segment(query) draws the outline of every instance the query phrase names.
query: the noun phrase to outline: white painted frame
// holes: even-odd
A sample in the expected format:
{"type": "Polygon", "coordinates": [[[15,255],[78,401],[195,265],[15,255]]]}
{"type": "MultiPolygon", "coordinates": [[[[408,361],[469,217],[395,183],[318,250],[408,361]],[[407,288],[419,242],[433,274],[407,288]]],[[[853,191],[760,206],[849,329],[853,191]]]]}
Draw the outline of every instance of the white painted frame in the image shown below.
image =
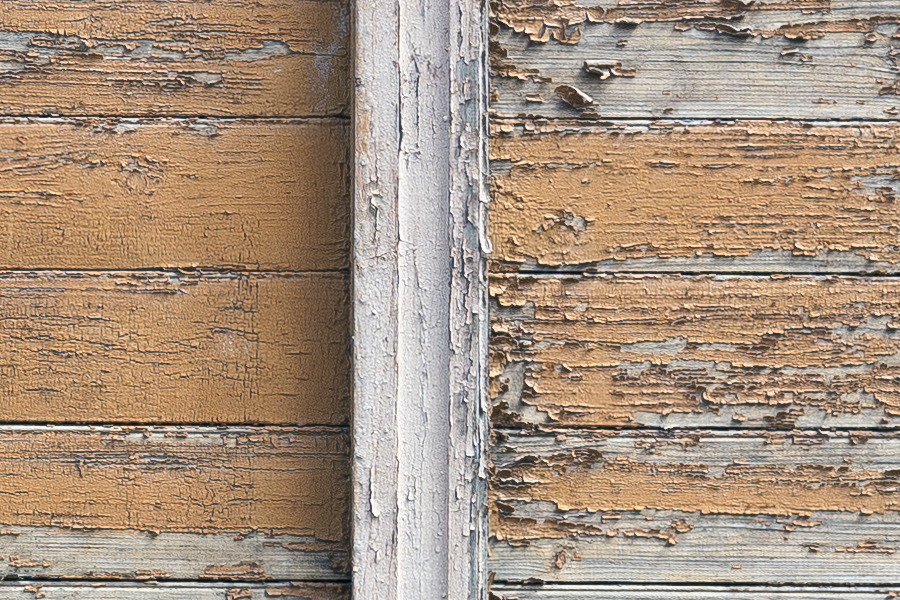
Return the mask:
{"type": "Polygon", "coordinates": [[[354,312],[353,499],[353,596],[355,600],[483,599],[487,596],[486,543],[487,536],[485,447],[487,442],[486,365],[488,325],[486,267],[487,100],[487,8],[485,0],[355,0],[354,7],[355,48],[353,302],[354,312]]]}

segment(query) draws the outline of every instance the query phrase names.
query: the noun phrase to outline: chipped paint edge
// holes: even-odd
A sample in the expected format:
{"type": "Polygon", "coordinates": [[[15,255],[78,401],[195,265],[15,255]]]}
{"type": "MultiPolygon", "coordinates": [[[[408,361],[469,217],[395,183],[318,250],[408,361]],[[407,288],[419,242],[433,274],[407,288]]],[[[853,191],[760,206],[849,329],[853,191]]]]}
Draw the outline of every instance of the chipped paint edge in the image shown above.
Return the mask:
{"type": "Polygon", "coordinates": [[[449,4],[431,0],[396,0],[386,3],[355,3],[355,105],[353,113],[355,140],[353,276],[354,280],[353,543],[353,598],[385,600],[416,597],[480,599],[487,596],[486,454],[487,428],[486,360],[488,327],[486,270],[487,238],[487,4],[481,0],[467,0],[449,4]]]}

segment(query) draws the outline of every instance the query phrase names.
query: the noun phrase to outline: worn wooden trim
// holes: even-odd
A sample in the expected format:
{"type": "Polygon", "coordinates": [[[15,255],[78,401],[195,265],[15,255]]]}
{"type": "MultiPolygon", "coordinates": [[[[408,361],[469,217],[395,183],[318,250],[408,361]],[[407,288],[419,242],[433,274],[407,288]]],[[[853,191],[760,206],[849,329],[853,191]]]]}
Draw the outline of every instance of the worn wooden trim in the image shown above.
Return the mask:
{"type": "Polygon", "coordinates": [[[486,434],[485,377],[487,318],[485,270],[486,86],[486,5],[478,0],[458,2],[395,0],[391,2],[358,2],[355,6],[356,97],[354,278],[355,336],[353,586],[357,600],[403,598],[481,598],[486,595],[485,442],[486,434]]]}

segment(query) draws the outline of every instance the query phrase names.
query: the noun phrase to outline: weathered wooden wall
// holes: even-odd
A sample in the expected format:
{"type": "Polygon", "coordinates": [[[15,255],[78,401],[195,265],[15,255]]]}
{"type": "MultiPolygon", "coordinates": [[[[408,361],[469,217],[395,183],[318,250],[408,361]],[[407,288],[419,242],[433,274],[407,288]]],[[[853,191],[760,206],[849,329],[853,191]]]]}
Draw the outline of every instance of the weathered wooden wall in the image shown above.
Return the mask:
{"type": "Polygon", "coordinates": [[[349,6],[346,0],[11,0],[0,5],[0,462],[0,564],[0,598],[226,600],[281,597],[314,600],[348,598],[349,410],[348,206],[349,6]]]}
{"type": "Polygon", "coordinates": [[[491,396],[493,400],[491,555],[495,595],[523,600],[884,598],[897,595],[900,584],[900,361],[900,210],[900,7],[894,1],[834,0],[735,2],[728,0],[496,0],[492,5],[492,291],[491,396]]]}

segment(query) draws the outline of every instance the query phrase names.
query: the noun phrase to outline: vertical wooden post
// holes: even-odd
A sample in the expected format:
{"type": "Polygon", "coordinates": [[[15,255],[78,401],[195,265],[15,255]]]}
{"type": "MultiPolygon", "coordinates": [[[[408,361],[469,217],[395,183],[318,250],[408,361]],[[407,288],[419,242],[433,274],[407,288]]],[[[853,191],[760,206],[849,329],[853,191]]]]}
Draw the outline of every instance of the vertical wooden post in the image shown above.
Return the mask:
{"type": "Polygon", "coordinates": [[[485,494],[487,299],[485,266],[486,136],[486,5],[480,0],[357,0],[355,19],[354,367],[353,464],[354,469],[353,584],[355,600],[479,599],[486,596],[486,519],[485,494]]]}

